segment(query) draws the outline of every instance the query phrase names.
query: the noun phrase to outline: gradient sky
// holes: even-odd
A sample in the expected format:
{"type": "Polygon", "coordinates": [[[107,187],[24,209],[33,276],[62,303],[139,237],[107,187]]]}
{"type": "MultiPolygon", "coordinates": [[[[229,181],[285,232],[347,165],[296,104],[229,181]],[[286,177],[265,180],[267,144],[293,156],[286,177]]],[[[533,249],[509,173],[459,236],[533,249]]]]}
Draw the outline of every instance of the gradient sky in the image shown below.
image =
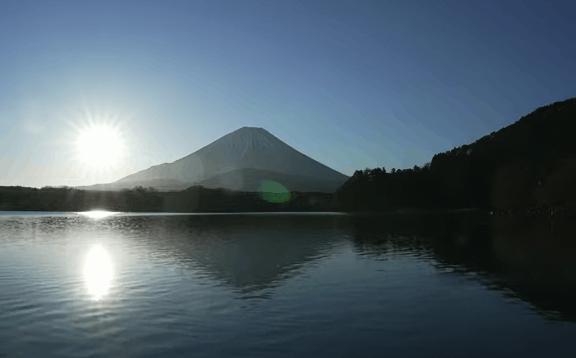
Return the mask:
{"type": "Polygon", "coordinates": [[[347,175],[357,169],[380,166],[402,168],[428,162],[433,154],[476,139],[513,122],[536,107],[576,95],[576,20],[576,1],[334,1],[294,0],[192,1],[104,1],[0,0],[0,185],[77,185],[109,181],[155,164],[173,161],[242,126],[257,126],[265,128],[299,150],[347,175]],[[86,113],[115,120],[121,127],[130,149],[123,166],[105,173],[87,172],[74,158],[74,130],[85,122],[86,113]]]}

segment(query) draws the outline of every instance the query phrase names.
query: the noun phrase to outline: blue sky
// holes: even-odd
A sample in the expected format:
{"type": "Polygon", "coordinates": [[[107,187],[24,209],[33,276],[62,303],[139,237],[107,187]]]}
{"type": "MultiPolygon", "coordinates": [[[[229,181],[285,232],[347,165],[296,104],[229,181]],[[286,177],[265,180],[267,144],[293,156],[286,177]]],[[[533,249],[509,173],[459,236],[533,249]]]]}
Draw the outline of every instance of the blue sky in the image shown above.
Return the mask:
{"type": "Polygon", "coordinates": [[[262,126],[294,147],[343,173],[352,174],[355,169],[380,166],[402,168],[428,162],[433,154],[473,140],[509,124],[539,106],[576,95],[576,21],[572,21],[576,3],[568,1],[285,1],[281,0],[205,1],[51,1],[1,0],[0,7],[0,141],[2,147],[0,185],[76,185],[115,180],[134,171],[179,158],[242,126],[262,126]],[[107,172],[88,172],[73,158],[75,129],[85,121],[85,113],[112,119],[120,125],[129,149],[123,165],[107,172]]]}

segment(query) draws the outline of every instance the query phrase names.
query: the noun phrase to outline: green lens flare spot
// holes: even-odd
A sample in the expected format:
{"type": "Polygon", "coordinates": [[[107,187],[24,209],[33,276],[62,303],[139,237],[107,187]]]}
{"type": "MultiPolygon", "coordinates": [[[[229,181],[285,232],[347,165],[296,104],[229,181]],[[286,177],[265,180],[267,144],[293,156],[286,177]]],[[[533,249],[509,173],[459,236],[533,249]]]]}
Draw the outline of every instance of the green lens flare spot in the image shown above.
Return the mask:
{"type": "Polygon", "coordinates": [[[291,197],[291,193],[286,187],[279,183],[275,181],[269,180],[263,180],[260,185],[259,191],[262,199],[268,202],[273,203],[284,203],[289,201],[291,197]]]}

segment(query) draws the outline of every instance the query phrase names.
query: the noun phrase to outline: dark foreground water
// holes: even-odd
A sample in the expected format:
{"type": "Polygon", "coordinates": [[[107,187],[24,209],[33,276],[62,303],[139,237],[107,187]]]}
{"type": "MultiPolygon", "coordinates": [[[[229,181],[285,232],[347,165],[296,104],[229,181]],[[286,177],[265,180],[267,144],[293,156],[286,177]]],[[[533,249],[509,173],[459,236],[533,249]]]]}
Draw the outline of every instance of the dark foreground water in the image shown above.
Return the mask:
{"type": "Polygon", "coordinates": [[[575,357],[576,351],[575,297],[572,292],[576,268],[572,231],[556,223],[494,223],[468,216],[430,217],[353,217],[341,215],[120,215],[96,219],[72,214],[31,214],[5,213],[0,215],[0,357],[94,357],[170,356],[203,357],[386,357],[575,357]]]}

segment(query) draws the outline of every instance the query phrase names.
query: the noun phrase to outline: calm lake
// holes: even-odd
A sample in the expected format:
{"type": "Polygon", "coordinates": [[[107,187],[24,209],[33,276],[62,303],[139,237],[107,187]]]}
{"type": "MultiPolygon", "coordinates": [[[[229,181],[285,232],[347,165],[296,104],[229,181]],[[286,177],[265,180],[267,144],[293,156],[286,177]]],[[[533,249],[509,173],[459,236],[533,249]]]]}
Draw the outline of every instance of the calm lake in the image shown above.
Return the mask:
{"type": "Polygon", "coordinates": [[[576,357],[576,323],[574,285],[576,274],[576,254],[573,231],[561,224],[528,222],[498,223],[471,215],[420,217],[366,217],[335,214],[308,214],[164,215],[126,214],[85,216],[72,213],[1,213],[0,218],[0,357],[167,357],[171,356],[204,357],[384,357],[576,357]]]}

